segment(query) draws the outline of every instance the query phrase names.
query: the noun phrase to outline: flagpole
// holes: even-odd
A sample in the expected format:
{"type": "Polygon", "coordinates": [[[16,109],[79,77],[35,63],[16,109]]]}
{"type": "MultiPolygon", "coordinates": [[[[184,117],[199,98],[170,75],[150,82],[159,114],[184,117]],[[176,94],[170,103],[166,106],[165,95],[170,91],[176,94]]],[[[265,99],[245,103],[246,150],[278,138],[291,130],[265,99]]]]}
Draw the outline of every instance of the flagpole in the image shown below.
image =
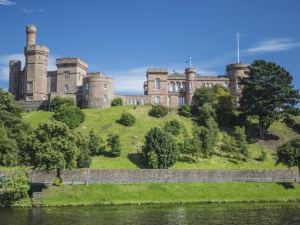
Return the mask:
{"type": "Polygon", "coordinates": [[[239,43],[239,32],[237,32],[237,58],[239,64],[240,62],[240,56],[239,43]]]}
{"type": "Polygon", "coordinates": [[[191,63],[192,59],[190,55],[190,59],[189,57],[190,61],[189,59],[190,67],[191,69],[192,61],[191,63]]]}

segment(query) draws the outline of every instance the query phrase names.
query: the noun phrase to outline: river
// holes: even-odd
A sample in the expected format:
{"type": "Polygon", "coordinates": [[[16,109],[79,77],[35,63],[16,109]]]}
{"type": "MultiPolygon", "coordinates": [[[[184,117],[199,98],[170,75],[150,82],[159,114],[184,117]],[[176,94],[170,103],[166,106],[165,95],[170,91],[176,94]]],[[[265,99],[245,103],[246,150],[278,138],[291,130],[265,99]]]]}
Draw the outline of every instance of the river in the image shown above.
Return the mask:
{"type": "Polygon", "coordinates": [[[250,224],[262,225],[266,224],[271,225],[276,224],[280,225],[289,224],[300,224],[300,202],[296,203],[237,203],[215,204],[197,204],[175,205],[141,205],[119,206],[59,207],[37,208],[0,208],[0,224],[5,225],[97,225],[170,225],[207,224],[211,225],[218,224],[237,224],[241,225],[250,224]]]}

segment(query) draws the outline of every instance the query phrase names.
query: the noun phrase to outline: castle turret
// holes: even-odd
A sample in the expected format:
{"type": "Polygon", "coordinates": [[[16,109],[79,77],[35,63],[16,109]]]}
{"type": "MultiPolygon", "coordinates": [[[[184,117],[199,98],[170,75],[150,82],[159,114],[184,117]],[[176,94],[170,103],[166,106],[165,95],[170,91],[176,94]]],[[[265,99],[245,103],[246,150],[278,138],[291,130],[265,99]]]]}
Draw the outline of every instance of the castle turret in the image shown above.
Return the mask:
{"type": "Polygon", "coordinates": [[[231,64],[227,65],[226,70],[227,73],[229,78],[229,87],[231,95],[234,96],[237,101],[238,101],[241,94],[241,90],[240,81],[243,77],[246,77],[248,72],[249,72],[249,65],[247,64],[238,63],[234,64],[231,64]]]}
{"type": "Polygon", "coordinates": [[[31,45],[35,45],[36,43],[36,34],[37,30],[35,25],[27,25],[26,27],[26,31],[27,37],[26,46],[31,45]]]}
{"type": "Polygon", "coordinates": [[[190,105],[192,104],[192,100],[195,89],[195,85],[196,69],[194,68],[188,68],[185,70],[186,78],[186,104],[190,105]]]}
{"type": "Polygon", "coordinates": [[[35,42],[37,28],[33,25],[27,25],[26,28],[27,37],[27,41],[26,45],[24,49],[25,59],[25,93],[24,100],[29,101],[39,101],[47,99],[47,74],[48,58],[49,50],[46,46],[42,45],[36,45],[35,42]]]}
{"type": "Polygon", "coordinates": [[[20,99],[19,98],[20,81],[21,71],[21,61],[17,60],[10,60],[9,63],[9,92],[15,96],[16,100],[20,99]]]}

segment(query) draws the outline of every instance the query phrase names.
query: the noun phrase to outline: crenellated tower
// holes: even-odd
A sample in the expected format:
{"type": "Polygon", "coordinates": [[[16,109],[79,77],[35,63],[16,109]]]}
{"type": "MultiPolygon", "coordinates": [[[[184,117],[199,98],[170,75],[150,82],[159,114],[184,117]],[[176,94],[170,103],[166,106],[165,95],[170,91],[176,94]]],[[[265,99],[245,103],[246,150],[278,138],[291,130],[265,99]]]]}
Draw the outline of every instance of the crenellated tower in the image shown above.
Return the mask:
{"type": "Polygon", "coordinates": [[[21,77],[21,72],[22,74],[21,67],[21,61],[19,60],[10,60],[9,63],[9,92],[13,94],[14,95],[16,100],[19,100],[20,96],[21,77]]]}
{"type": "Polygon", "coordinates": [[[26,45],[24,49],[25,58],[24,79],[24,90],[25,94],[24,95],[23,100],[30,101],[39,101],[47,99],[47,71],[49,50],[46,46],[42,45],[36,45],[36,35],[37,29],[35,25],[26,25],[26,32],[27,36],[26,39],[26,45]]]}
{"type": "Polygon", "coordinates": [[[192,100],[195,89],[195,85],[196,69],[194,68],[187,68],[185,69],[186,79],[186,104],[190,105],[192,104],[192,100]]]}

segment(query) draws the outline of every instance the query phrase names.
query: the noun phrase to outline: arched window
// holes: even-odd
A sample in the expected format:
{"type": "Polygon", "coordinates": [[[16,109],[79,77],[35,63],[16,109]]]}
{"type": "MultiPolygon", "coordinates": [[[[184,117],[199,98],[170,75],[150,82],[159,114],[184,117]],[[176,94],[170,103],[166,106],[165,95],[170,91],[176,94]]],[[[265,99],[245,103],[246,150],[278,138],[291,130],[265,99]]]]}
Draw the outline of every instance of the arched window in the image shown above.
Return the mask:
{"type": "Polygon", "coordinates": [[[160,90],[160,79],[156,78],[158,79],[155,79],[155,88],[156,90],[160,90]]]}
{"type": "Polygon", "coordinates": [[[182,82],[182,91],[186,92],[184,91],[186,91],[186,83],[184,82],[182,82]]]}
{"type": "Polygon", "coordinates": [[[172,82],[169,84],[169,88],[170,92],[174,92],[175,90],[175,84],[176,83],[172,82]]]}
{"type": "Polygon", "coordinates": [[[181,86],[180,82],[176,82],[175,91],[178,92],[180,91],[181,86]]]}

